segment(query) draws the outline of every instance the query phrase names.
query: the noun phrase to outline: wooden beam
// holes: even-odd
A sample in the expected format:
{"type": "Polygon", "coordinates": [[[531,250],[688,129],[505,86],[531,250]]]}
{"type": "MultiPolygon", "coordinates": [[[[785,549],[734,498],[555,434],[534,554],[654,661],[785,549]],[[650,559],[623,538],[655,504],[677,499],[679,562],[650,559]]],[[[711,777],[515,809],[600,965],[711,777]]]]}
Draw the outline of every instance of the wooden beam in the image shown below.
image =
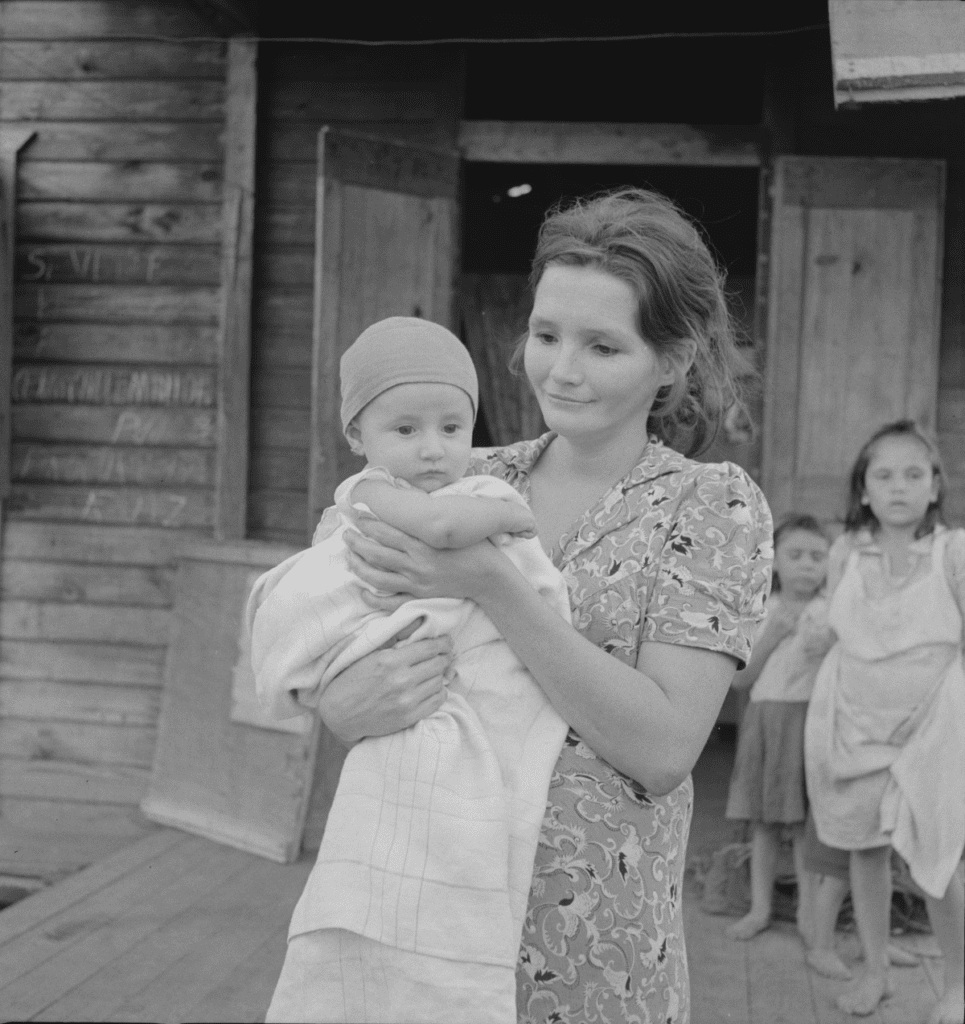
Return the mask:
{"type": "Polygon", "coordinates": [[[18,153],[36,135],[32,129],[2,129],[0,136],[0,521],[2,521],[2,504],[10,492],[10,453],[11,431],[10,399],[12,370],[16,196],[16,174],[18,153]]]}
{"type": "Polygon", "coordinates": [[[461,121],[459,131],[459,147],[465,159],[473,161],[508,163],[740,166],[758,166],[761,161],[761,131],[757,126],[572,122],[480,121],[461,121]]]}
{"type": "Polygon", "coordinates": [[[258,0],[190,0],[202,17],[207,19],[218,30],[228,35],[241,34],[256,34],[256,21],[255,10],[258,0]]]}
{"type": "Polygon", "coordinates": [[[859,0],[829,0],[829,4],[835,105],[885,101],[939,99],[965,95],[965,5],[944,0],[878,0],[873,5],[859,0]]]}
{"type": "Polygon", "coordinates": [[[249,389],[251,350],[251,335],[257,81],[257,41],[235,37],[229,41],[228,56],[224,170],[221,329],[216,484],[215,537],[220,540],[244,539],[246,526],[249,443],[249,389]]]}

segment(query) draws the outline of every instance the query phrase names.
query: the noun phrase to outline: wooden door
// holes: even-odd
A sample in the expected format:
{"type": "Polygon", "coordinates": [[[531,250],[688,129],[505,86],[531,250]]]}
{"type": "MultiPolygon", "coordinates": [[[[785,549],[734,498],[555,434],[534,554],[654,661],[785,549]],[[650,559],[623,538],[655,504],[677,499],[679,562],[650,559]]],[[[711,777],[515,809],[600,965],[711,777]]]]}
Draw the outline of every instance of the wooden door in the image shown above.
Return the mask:
{"type": "MultiPolygon", "coordinates": [[[[330,505],[337,484],[363,464],[351,454],[343,436],[340,418],[339,360],[342,354],[367,325],[390,315],[415,315],[453,327],[458,154],[325,128],[319,135],[316,222],[312,373],[312,400],[308,532],[310,536],[324,508],[330,505]]],[[[346,750],[322,725],[304,841],[307,848],[318,848],[346,750]]]]}
{"type": "Polygon", "coordinates": [[[347,347],[370,323],[391,315],[417,315],[451,327],[453,319],[456,227],[456,193],[459,169],[458,154],[325,128],[320,132],[317,193],[309,527],[311,533],[322,510],[331,503],[335,487],[346,476],[362,467],[344,441],[340,420],[339,359],[347,347]]]}
{"type": "Polygon", "coordinates": [[[903,416],[934,430],[937,397],[944,168],[943,161],[804,157],[777,157],[774,167],[768,301],[762,481],[776,520],[794,510],[830,518],[843,517],[847,475],[860,446],[877,427],[903,416]]]}

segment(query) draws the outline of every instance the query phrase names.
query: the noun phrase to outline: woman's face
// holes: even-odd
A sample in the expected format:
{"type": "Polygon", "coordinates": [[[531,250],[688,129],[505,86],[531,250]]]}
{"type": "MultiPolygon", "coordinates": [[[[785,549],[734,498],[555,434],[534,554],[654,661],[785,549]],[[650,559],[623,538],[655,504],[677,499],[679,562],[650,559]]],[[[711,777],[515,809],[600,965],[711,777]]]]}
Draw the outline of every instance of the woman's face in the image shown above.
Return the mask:
{"type": "Polygon", "coordinates": [[[549,265],[537,285],[524,354],[524,366],[548,427],[566,438],[615,436],[631,430],[645,439],[647,421],[658,390],[674,380],[674,367],[667,356],[658,354],[637,331],[637,297],[627,282],[596,268],[549,265]]]}

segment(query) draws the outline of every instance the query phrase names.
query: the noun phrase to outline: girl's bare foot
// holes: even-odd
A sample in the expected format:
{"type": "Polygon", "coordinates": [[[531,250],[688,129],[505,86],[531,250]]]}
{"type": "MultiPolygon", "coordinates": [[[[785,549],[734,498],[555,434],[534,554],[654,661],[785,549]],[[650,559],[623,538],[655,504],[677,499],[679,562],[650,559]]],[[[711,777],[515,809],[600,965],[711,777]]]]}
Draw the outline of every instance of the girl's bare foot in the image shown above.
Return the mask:
{"type": "Polygon", "coordinates": [[[770,923],[770,916],[761,916],[750,913],[738,921],[727,927],[726,932],[727,936],[733,939],[744,941],[748,940],[769,927],[770,923]]]}
{"type": "MultiPolygon", "coordinates": [[[[903,947],[893,943],[889,943],[887,949],[889,964],[896,967],[905,968],[915,967],[919,965],[921,961],[920,956],[913,952],[903,947]]],[[[864,958],[863,950],[859,950],[857,956],[859,960],[864,958]]]]}
{"type": "Polygon", "coordinates": [[[854,975],[835,951],[827,949],[811,949],[806,951],[805,958],[807,963],[815,972],[824,977],[841,980],[851,980],[854,975]]]}
{"type": "Polygon", "coordinates": [[[874,1012],[880,1002],[891,994],[891,990],[887,974],[865,973],[853,987],[838,996],[836,1003],[839,1009],[846,1013],[857,1016],[867,1016],[874,1012]]]}
{"type": "Polygon", "coordinates": [[[961,984],[947,989],[930,1014],[928,1020],[928,1024],[963,1024],[965,1020],[965,989],[961,984]]]}

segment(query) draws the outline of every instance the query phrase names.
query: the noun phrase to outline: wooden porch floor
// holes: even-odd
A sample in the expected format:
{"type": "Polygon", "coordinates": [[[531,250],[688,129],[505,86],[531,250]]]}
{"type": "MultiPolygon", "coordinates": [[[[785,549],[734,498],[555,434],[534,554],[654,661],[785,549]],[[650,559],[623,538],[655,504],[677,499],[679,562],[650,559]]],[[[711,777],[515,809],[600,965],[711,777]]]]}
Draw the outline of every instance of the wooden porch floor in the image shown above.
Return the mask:
{"type": "MultiPolygon", "coordinates": [[[[160,830],[0,913],[0,1020],[253,1022],[262,1020],[283,959],[288,920],[312,864],[309,857],[287,867],[173,829],[160,830]]],[[[790,925],[779,925],[748,943],[730,942],[723,933],[730,918],[705,915],[685,891],[685,920],[692,979],[693,1024],[854,1024],[837,1011],[832,1000],[843,985],[819,978],[806,968],[801,945],[790,925]]],[[[868,1019],[869,1024],[914,1024],[925,1017],[936,996],[942,961],[924,957],[918,967],[894,971],[897,993],[868,1019]]],[[[695,853],[715,848],[729,768],[727,750],[710,746],[697,777],[698,800],[692,844],[695,853]]],[[[852,938],[845,942],[843,954],[854,958],[858,947],[852,938]]],[[[929,937],[915,941],[922,950],[935,945],[929,937]]]]}

